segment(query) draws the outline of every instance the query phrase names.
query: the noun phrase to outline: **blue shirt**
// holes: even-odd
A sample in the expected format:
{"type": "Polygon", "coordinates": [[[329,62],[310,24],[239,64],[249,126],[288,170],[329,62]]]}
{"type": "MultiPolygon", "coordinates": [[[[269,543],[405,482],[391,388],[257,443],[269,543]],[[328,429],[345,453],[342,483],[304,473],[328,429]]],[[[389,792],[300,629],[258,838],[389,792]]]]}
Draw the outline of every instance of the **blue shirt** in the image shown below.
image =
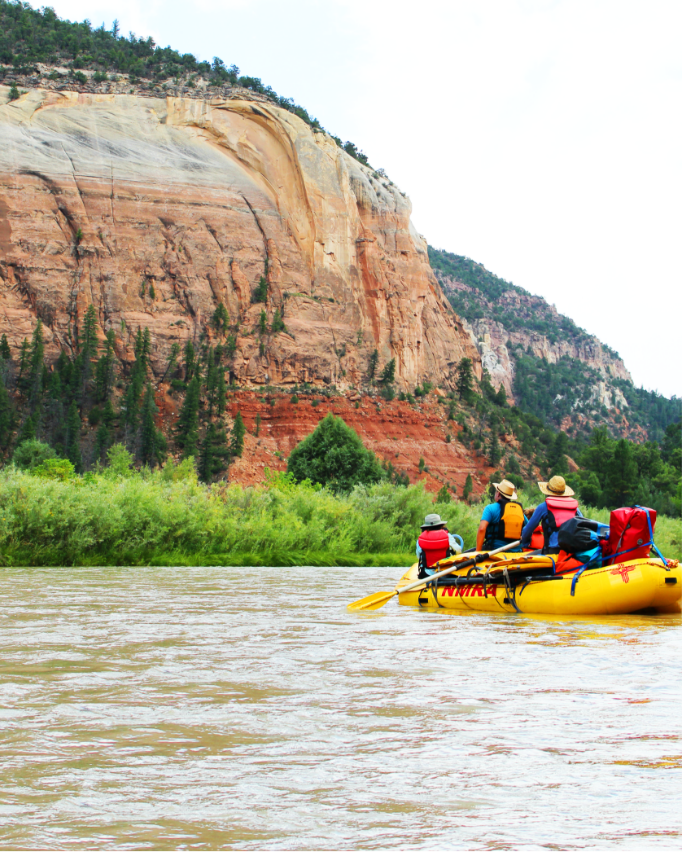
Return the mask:
{"type": "MultiPolygon", "coordinates": [[[[545,501],[538,506],[526,525],[523,530],[521,538],[522,546],[526,548],[530,546],[530,541],[532,534],[536,528],[548,514],[548,508],[545,501]]],[[[555,531],[550,534],[549,547],[558,547],[558,531],[555,531]]],[[[578,517],[584,517],[578,508],[576,515],[578,517]]]]}
{"type": "MultiPolygon", "coordinates": [[[[499,523],[501,517],[503,505],[499,502],[494,502],[485,507],[482,514],[481,521],[487,521],[489,525],[499,523]]],[[[509,540],[495,539],[489,549],[497,549],[509,544],[509,540]]],[[[519,551],[521,548],[514,548],[511,552],[519,551]]],[[[524,517],[524,532],[525,530],[526,520],[524,517]]],[[[486,530],[486,540],[488,537],[486,530]]]]}

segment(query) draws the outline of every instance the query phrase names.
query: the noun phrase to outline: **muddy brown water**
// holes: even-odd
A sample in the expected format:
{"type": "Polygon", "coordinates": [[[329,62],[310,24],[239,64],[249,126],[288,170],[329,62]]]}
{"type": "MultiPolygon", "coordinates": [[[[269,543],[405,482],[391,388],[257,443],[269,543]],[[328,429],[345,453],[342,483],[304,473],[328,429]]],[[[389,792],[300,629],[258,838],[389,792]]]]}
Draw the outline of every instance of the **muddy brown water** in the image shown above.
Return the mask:
{"type": "Polygon", "coordinates": [[[416,610],[390,603],[377,613],[348,613],[346,602],[393,585],[398,569],[13,569],[0,571],[0,848],[295,849],[451,848],[456,849],[678,849],[682,841],[681,620],[679,616],[588,618],[461,614],[416,610]]]}

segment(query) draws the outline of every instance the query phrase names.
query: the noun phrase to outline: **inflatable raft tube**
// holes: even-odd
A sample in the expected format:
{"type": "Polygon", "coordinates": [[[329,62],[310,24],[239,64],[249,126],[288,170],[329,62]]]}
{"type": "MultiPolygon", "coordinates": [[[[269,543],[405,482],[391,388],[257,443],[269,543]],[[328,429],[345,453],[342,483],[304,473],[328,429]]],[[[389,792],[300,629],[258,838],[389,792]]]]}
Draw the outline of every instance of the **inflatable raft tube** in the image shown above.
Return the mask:
{"type": "MultiPolygon", "coordinates": [[[[593,615],[624,614],[645,611],[659,613],[680,613],[682,597],[682,571],[677,561],[650,558],[621,562],[614,565],[550,576],[553,566],[546,556],[529,562],[520,572],[510,565],[507,582],[496,570],[496,577],[485,584],[458,585],[449,577],[442,578],[435,588],[417,589],[398,596],[400,605],[461,611],[498,612],[538,614],[593,615]]],[[[415,563],[396,585],[396,590],[417,579],[419,567],[415,563]]],[[[490,568],[501,568],[504,562],[514,559],[512,554],[508,560],[502,559],[493,563],[480,563],[478,571],[484,572],[490,568]]],[[[466,578],[467,570],[453,572],[452,577],[466,578]]],[[[438,568],[448,567],[448,560],[442,560],[438,568]]]]}

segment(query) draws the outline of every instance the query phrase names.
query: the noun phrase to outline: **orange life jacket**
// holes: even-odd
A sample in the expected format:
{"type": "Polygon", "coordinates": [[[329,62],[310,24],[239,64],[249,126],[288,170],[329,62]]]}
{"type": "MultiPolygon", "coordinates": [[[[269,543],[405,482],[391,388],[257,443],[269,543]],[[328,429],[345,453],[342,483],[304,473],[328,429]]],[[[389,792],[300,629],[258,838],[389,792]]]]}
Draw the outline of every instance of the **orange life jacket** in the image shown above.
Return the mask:
{"type": "Polygon", "coordinates": [[[418,543],[424,553],[426,561],[426,566],[430,568],[438,561],[445,558],[448,554],[449,550],[449,536],[446,529],[439,529],[437,530],[426,530],[422,532],[418,539],[418,543]]]}

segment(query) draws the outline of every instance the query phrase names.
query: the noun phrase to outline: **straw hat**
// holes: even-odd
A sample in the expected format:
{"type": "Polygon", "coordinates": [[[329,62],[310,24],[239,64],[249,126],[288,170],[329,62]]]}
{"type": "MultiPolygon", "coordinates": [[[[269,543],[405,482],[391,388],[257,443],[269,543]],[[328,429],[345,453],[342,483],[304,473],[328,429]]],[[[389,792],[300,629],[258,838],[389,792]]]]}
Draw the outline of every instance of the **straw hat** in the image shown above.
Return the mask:
{"type": "Polygon", "coordinates": [[[538,486],[542,493],[547,496],[564,497],[570,497],[575,494],[574,490],[567,486],[563,477],[555,475],[547,482],[538,482],[538,486]]]}
{"type": "Polygon", "coordinates": [[[492,483],[497,492],[506,498],[513,501],[517,500],[518,496],[514,485],[508,480],[504,479],[499,483],[492,483]]]}
{"type": "Polygon", "coordinates": [[[441,519],[440,515],[434,513],[426,515],[424,524],[422,524],[421,529],[423,530],[432,529],[438,527],[445,526],[446,522],[441,519]]]}

